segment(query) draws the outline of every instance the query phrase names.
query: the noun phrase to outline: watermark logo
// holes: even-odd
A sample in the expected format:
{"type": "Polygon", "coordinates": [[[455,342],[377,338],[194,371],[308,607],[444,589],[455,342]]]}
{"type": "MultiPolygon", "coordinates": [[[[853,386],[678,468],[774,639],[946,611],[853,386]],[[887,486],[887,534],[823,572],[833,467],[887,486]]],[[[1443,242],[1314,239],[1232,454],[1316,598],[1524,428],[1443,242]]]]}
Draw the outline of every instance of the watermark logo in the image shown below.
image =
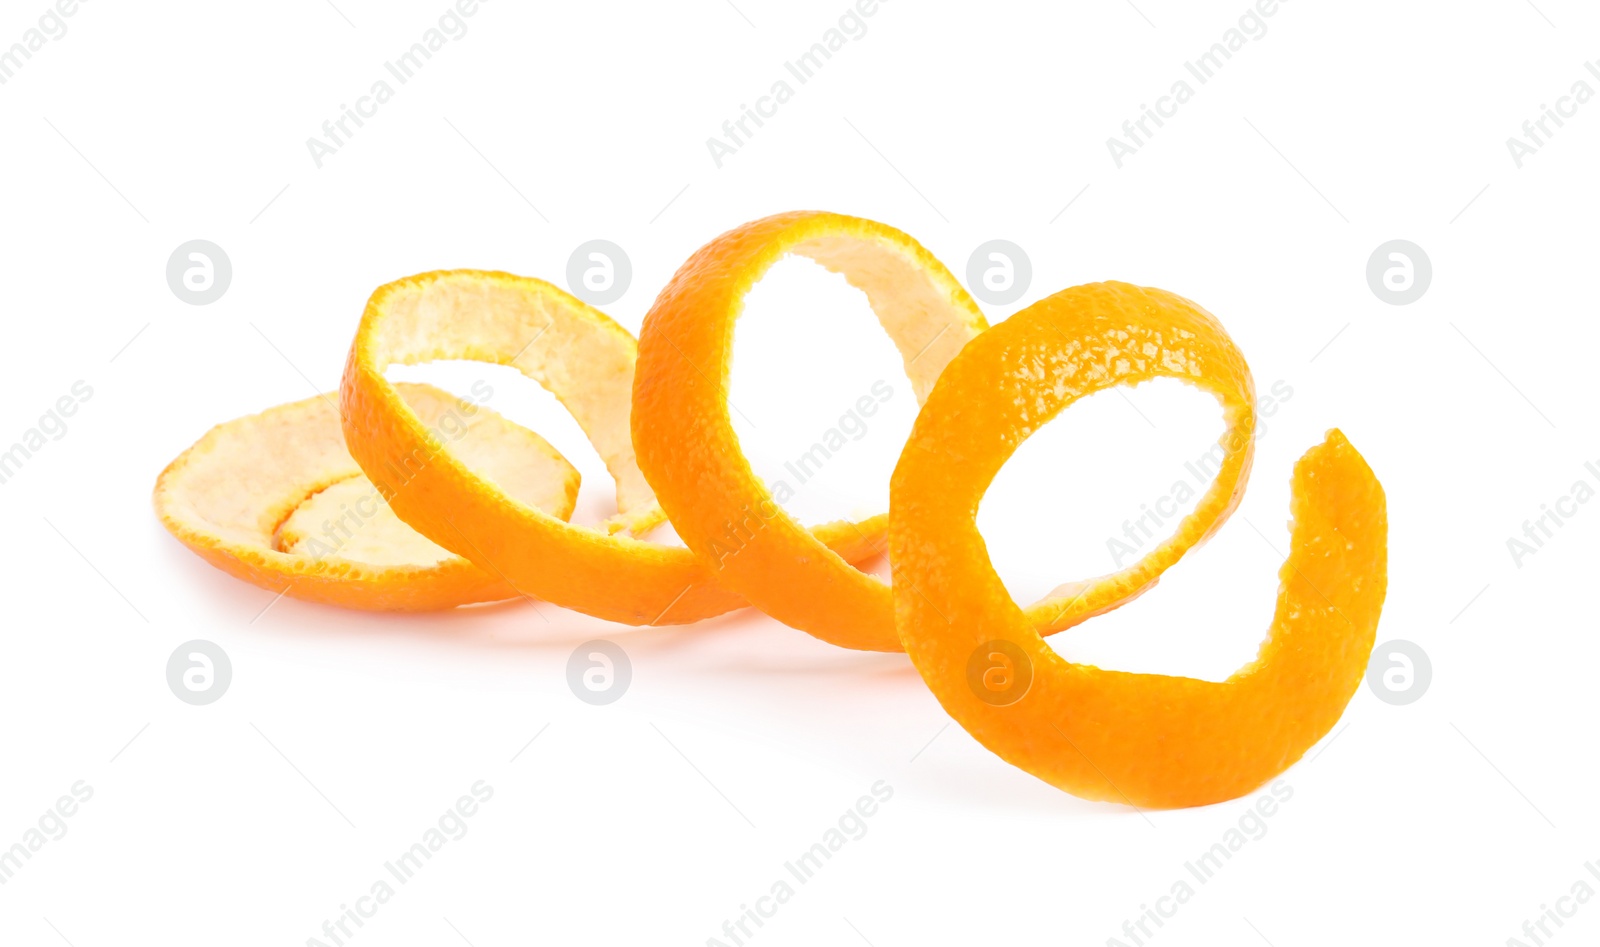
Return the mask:
{"type": "MultiPolygon", "coordinates": [[[[468,32],[467,19],[477,14],[479,5],[488,0],[457,0],[437,18],[436,25],[427,29],[419,39],[392,60],[383,62],[383,69],[400,85],[405,85],[439,52],[451,42],[461,40],[468,32]]],[[[306,140],[306,147],[317,169],[322,169],[325,160],[350,143],[357,131],[378,114],[381,107],[389,102],[395,94],[395,88],[385,78],[377,78],[370,86],[367,93],[356,98],[353,107],[341,102],[338,117],[324,121],[321,127],[321,136],[313,135],[306,140]]]]}
{"type": "Polygon", "coordinates": [[[566,679],[570,690],[580,701],[597,706],[608,705],[621,699],[631,684],[631,662],[624,650],[614,642],[597,638],[579,645],[570,655],[566,669],[566,679]]]}
{"type": "Polygon", "coordinates": [[[866,20],[877,13],[879,5],[888,0],[858,0],[837,18],[836,25],[827,29],[819,40],[792,61],[785,61],[783,67],[788,78],[779,78],[772,82],[767,93],[756,98],[753,106],[741,102],[738,116],[722,123],[721,136],[714,135],[706,139],[706,146],[716,168],[721,170],[725,161],[752,141],[757,131],[778,114],[779,109],[793,98],[797,89],[789,81],[789,77],[803,87],[839,52],[851,41],[862,39],[868,32],[866,20]]]}
{"type": "Polygon", "coordinates": [[[632,272],[630,259],[620,246],[608,240],[597,239],[584,242],[571,253],[566,268],[567,283],[572,294],[592,305],[601,306],[616,302],[625,294],[631,283],[632,272]]]}
{"type": "Polygon", "coordinates": [[[1029,287],[1032,274],[1030,258],[1020,246],[1007,240],[995,239],[983,243],[974,250],[967,263],[967,286],[972,295],[980,301],[993,305],[1012,304],[1022,297],[1029,287]]]}
{"type": "MultiPolygon", "coordinates": [[[[1576,914],[1585,905],[1595,897],[1596,892],[1587,879],[1580,877],[1570,884],[1568,893],[1555,899],[1555,904],[1541,904],[1539,914],[1533,919],[1524,921],[1520,931],[1521,938],[1514,936],[1507,939],[1505,947],[1545,947],[1576,914]]],[[[1583,867],[1591,877],[1600,881],[1600,863],[1586,861],[1583,867]]]]}
{"type": "Polygon", "coordinates": [[[68,832],[67,820],[77,813],[81,805],[93,798],[94,790],[85,780],[79,780],[70,787],[70,795],[62,795],[36,820],[36,825],[25,830],[20,840],[6,849],[0,849],[0,886],[9,883],[22,866],[31,860],[34,854],[42,850],[48,842],[61,840],[68,832]]]}
{"type": "Polygon", "coordinates": [[[62,395],[38,420],[37,424],[24,431],[16,442],[8,447],[0,442],[0,484],[8,483],[34,455],[42,451],[49,442],[62,440],[69,431],[66,419],[76,414],[81,404],[93,397],[93,389],[85,380],[78,380],[69,388],[70,394],[62,395]]]}
{"type": "Polygon", "coordinates": [[[215,702],[225,694],[231,683],[232,672],[230,659],[219,645],[203,639],[195,639],[181,645],[173,651],[166,665],[166,675],[170,690],[181,700],[192,705],[201,706],[215,702]]]}
{"type": "Polygon", "coordinates": [[[1389,704],[1399,706],[1410,704],[1420,699],[1428,690],[1432,675],[1431,662],[1426,653],[1418,644],[1397,638],[1374,647],[1366,672],[1366,681],[1370,690],[1381,700],[1389,704]]]}
{"type": "MultiPolygon", "coordinates": [[[[382,514],[390,512],[387,500],[401,492],[438,454],[431,443],[398,464],[385,460],[386,470],[397,484],[386,496],[376,485],[340,505],[339,515],[322,521],[320,535],[305,535],[294,551],[319,562],[339,555],[360,532],[382,514]]],[[[441,449],[466,436],[471,429],[471,418],[477,415],[479,406],[494,396],[494,389],[480,378],[472,384],[470,398],[462,400],[460,406],[446,409],[428,430],[441,449]]],[[[339,484],[330,489],[340,489],[339,484]]]]}
{"type": "Polygon", "coordinates": [[[1019,645],[1007,640],[992,640],[981,645],[970,654],[966,670],[967,683],[973,694],[986,703],[1000,707],[1009,706],[1022,700],[1030,690],[1033,677],[1031,659],[1019,645]]]}
{"type": "Polygon", "coordinates": [[[810,883],[821,869],[850,842],[862,840],[868,832],[868,823],[895,794],[894,787],[884,780],[877,780],[870,788],[870,795],[861,795],[814,844],[783,865],[784,872],[768,886],[767,893],[754,899],[754,904],[742,903],[738,914],[723,923],[719,935],[706,938],[705,947],[745,947],[768,921],[797,894],[798,888],[810,883]]]}
{"type": "Polygon", "coordinates": [[[186,242],[175,249],[169,258],[166,268],[167,283],[176,297],[191,305],[202,306],[215,302],[225,294],[231,283],[231,260],[223,249],[213,242],[198,239],[186,242]]]}
{"type": "Polygon", "coordinates": [[[37,25],[25,30],[20,40],[8,47],[0,47],[0,85],[6,84],[35,54],[43,49],[48,41],[62,39],[68,32],[66,20],[77,13],[79,3],[87,0],[56,0],[38,17],[37,25]]]}
{"type": "Polygon", "coordinates": [[[784,470],[795,480],[793,485],[784,477],[771,478],[768,483],[772,500],[762,502],[753,510],[747,506],[741,506],[742,516],[736,521],[731,520],[724,525],[722,539],[713,539],[707,553],[715,557],[719,566],[744,549],[769,523],[783,512],[782,504],[796,496],[799,488],[816,477],[823,467],[852,441],[860,441],[868,435],[870,418],[893,397],[893,387],[880,378],[839,418],[836,425],[825,430],[809,449],[784,464],[784,470]]]}
{"type": "Polygon", "coordinates": [[[1430,286],[1432,273],[1430,259],[1423,249],[1411,241],[1396,239],[1382,244],[1373,251],[1366,264],[1367,283],[1376,297],[1390,305],[1407,305],[1420,299],[1430,286]]]}
{"type": "MultiPolygon", "coordinates": [[[[1260,40],[1268,31],[1266,19],[1276,14],[1280,4],[1287,0],[1258,0],[1237,18],[1236,25],[1227,29],[1220,39],[1194,59],[1183,63],[1184,70],[1203,87],[1248,43],[1260,40]]],[[[1140,102],[1138,116],[1123,123],[1121,137],[1114,135],[1107,139],[1106,144],[1109,154],[1117,169],[1121,170],[1126,159],[1150,143],[1157,131],[1178,114],[1179,108],[1195,96],[1195,89],[1186,79],[1180,78],[1171,84],[1168,93],[1157,98],[1153,107],[1140,102]]]]}
{"type": "MultiPolygon", "coordinates": [[[[1595,98],[1595,90],[1585,79],[1580,78],[1570,85],[1568,93],[1557,98],[1553,108],[1541,102],[1539,116],[1523,123],[1520,136],[1509,136],[1505,144],[1517,170],[1523,169],[1526,160],[1551,142],[1556,132],[1565,125],[1565,120],[1576,117],[1579,108],[1595,98]]],[[[1596,80],[1600,80],[1600,60],[1592,62],[1586,61],[1583,66],[1596,80]]]]}
{"type": "Polygon", "coordinates": [[[340,905],[340,913],[322,923],[321,937],[313,936],[306,940],[307,947],[343,947],[396,895],[398,888],[409,884],[430,860],[451,842],[458,842],[468,834],[468,822],[494,795],[495,789],[484,780],[477,780],[470,788],[470,795],[463,794],[412,844],[398,856],[384,863],[384,873],[370,884],[367,893],[340,905]]]}
{"type": "Polygon", "coordinates": [[[1183,873],[1172,882],[1166,893],[1153,899],[1155,904],[1141,903],[1139,913],[1123,923],[1119,936],[1108,937],[1105,947],[1144,947],[1152,941],[1168,921],[1177,915],[1182,907],[1195,897],[1201,888],[1212,881],[1249,843],[1260,841],[1268,834],[1268,821],[1294,796],[1294,789],[1281,778],[1270,784],[1269,792],[1261,795],[1216,842],[1194,859],[1183,864],[1183,873]]]}
{"type": "MultiPolygon", "coordinates": [[[[1548,542],[1554,539],[1557,531],[1578,514],[1583,506],[1596,496],[1596,486],[1583,478],[1572,483],[1568,493],[1547,504],[1541,504],[1541,514],[1536,518],[1523,521],[1522,537],[1512,536],[1507,538],[1506,545],[1516,567],[1522,568],[1526,559],[1542,550],[1548,542]]],[[[1600,465],[1591,460],[1585,464],[1585,471],[1600,484],[1600,465]]]]}
{"type": "MultiPolygon", "coordinates": [[[[1169,522],[1178,516],[1180,510],[1211,484],[1221,469],[1230,447],[1237,449],[1241,444],[1219,440],[1200,456],[1185,463],[1186,479],[1175,480],[1166,494],[1149,503],[1142,504],[1139,517],[1124,520],[1122,536],[1107,537],[1106,546],[1115,568],[1122,569],[1125,563],[1136,559],[1147,544],[1155,542],[1169,522]]],[[[1295,389],[1285,380],[1280,379],[1271,385],[1269,391],[1258,398],[1255,437],[1257,445],[1266,438],[1269,429],[1265,419],[1273,417],[1282,405],[1293,398],[1295,389]]]]}

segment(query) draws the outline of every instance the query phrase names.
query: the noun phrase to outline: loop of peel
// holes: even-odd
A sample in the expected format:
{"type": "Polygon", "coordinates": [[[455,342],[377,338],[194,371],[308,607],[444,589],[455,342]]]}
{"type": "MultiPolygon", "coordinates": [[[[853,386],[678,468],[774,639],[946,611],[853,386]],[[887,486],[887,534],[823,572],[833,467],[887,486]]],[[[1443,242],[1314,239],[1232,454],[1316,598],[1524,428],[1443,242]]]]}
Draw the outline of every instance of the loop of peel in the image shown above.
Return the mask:
{"type": "MultiPolygon", "coordinates": [[[[427,610],[514,598],[519,593],[501,579],[425,539],[398,520],[347,450],[332,395],[322,395],[218,425],[171,463],[158,478],[152,501],[164,526],[187,547],[218,568],[268,590],[316,602],[370,610],[427,610]]],[[[421,425],[442,432],[494,474],[519,501],[561,517],[570,516],[578,491],[578,472],[542,438],[488,410],[427,385],[405,384],[396,390],[421,425]]]]}
{"type": "MultiPolygon", "coordinates": [[[[687,549],[639,539],[665,519],[635,460],[630,424],[637,343],[628,332],[598,310],[544,281],[497,272],[458,270],[422,274],[382,286],[370,298],[352,346],[341,387],[343,427],[348,449],[400,518],[430,540],[472,562],[526,595],[601,618],[634,625],[689,623],[744,606],[743,598],[725,588],[687,549]],[[384,374],[387,367],[441,359],[468,359],[511,366],[549,390],[573,416],[615,480],[618,514],[598,529],[567,522],[567,517],[520,501],[427,429],[384,374]]],[[[853,560],[873,553],[870,544],[850,530],[822,529],[823,540],[853,560]]],[[[879,550],[886,522],[876,524],[879,550]]]]}
{"type": "MultiPolygon", "coordinates": [[[[876,317],[899,351],[920,405],[945,368],[988,324],[965,288],[911,236],[877,222],[824,212],[789,212],[743,225],[711,241],[687,260],[645,317],[634,388],[633,438],[640,466],[681,539],[723,583],[778,620],[847,649],[900,651],[891,588],[825,548],[814,535],[782,509],[743,454],[730,415],[727,393],[735,326],[747,292],[784,255],[808,256],[864,292],[876,317]]],[[[1105,381],[1130,384],[1155,377],[1177,377],[1215,395],[1226,409],[1225,455],[1216,480],[1174,534],[1128,568],[1106,576],[1063,584],[1026,611],[1041,631],[1056,632],[1138,597],[1188,550],[1214,532],[1237,505],[1254,451],[1254,386],[1242,357],[1210,315],[1169,327],[1162,321],[1174,314],[1163,310],[1128,313],[1124,326],[1131,352],[1136,358],[1109,357],[1098,369],[1105,381]],[[1186,364],[1171,358],[1174,332],[1203,332],[1208,343],[1186,364]],[[1153,352],[1132,352],[1135,341],[1153,352]]],[[[944,459],[955,467],[969,462],[955,453],[944,459]]]]}
{"type": "Polygon", "coordinates": [[[165,527],[218,568],[273,591],[351,608],[409,611],[528,596],[625,624],[685,624],[752,603],[777,619],[844,648],[907,652],[938,700],[963,727],[1005,760],[1075,795],[1142,806],[1188,806],[1238,797],[1285,769],[1336,722],[1363,675],[1387,585],[1384,492],[1360,455],[1336,429],[1294,467],[1292,548],[1282,570],[1277,615],[1257,660],[1223,683],[1103,670],[1066,661],[1041,638],[1131,601],[1226,520],[1239,503],[1254,453],[1255,388],[1244,359],[1215,318],[1181,296],[1112,282],[1074,288],[1040,301],[993,328],[948,269],[906,234],[871,220],[800,211],[748,223],[708,243],[681,268],[650,310],[639,341],[599,311],[539,279],[472,270],[430,272],[379,287],[367,305],[347,362],[338,407],[325,395],[219,425],[171,464],[156,483],[155,505],[165,527]],[[808,256],[862,291],[899,352],[921,408],[891,481],[889,513],[807,529],[789,516],[755,475],[734,433],[727,396],[735,324],[749,290],[785,254],[808,256]],[[982,496],[1016,446],[1074,401],[1098,390],[1174,377],[1214,395],[1225,409],[1219,474],[1177,530],[1128,569],[1062,585],[1027,608],[1013,603],[990,563],[975,521],[982,496]],[[510,366],[549,390],[575,418],[616,483],[617,514],[596,528],[570,523],[580,478],[569,462],[533,432],[430,386],[389,381],[389,366],[464,358],[510,366]],[[888,547],[893,586],[855,567],[888,547]],[[975,655],[1004,654],[1007,673],[971,675],[975,655]],[[645,538],[669,519],[687,549],[645,538]],[[1024,676],[1017,699],[991,700],[979,687],[1012,685],[1024,676]],[[442,420],[463,413],[468,420],[449,432],[442,420]]]}
{"type": "Polygon", "coordinates": [[[995,475],[1020,442],[1077,399],[1119,382],[1107,365],[1157,357],[1182,370],[1193,370],[1202,347],[1234,348],[1208,313],[1172,294],[1113,282],[1069,289],[1037,303],[976,339],[947,367],[919,416],[891,481],[890,555],[896,565],[895,605],[899,634],[912,661],[949,714],[980,742],[1004,759],[1075,796],[1152,807],[1191,806],[1237,798],[1282,772],[1331,729],[1359,685],[1369,659],[1386,587],[1386,508],[1383,490],[1359,453],[1337,429],[1302,457],[1294,469],[1291,549],[1281,570],[1276,617],[1255,661],[1221,683],[1172,676],[1109,671],[1068,661],[1044,642],[1030,616],[1013,602],[988,557],[975,521],[978,504],[995,475]],[[974,657],[1005,654],[1006,676],[1026,675],[1027,689],[1015,700],[996,701],[969,672],[974,657]],[[1124,330],[1147,313],[1157,314],[1145,332],[1124,330]]]}

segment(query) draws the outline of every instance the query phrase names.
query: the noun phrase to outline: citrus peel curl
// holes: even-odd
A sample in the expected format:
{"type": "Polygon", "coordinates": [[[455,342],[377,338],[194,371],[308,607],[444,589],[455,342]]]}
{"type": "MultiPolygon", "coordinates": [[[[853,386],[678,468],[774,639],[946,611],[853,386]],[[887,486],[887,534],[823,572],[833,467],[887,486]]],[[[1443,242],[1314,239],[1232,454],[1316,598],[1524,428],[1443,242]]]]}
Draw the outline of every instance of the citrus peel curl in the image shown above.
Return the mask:
{"type": "MultiPolygon", "coordinates": [[[[332,395],[321,395],[218,425],[171,463],[158,478],[153,498],[157,515],[172,534],[212,565],[265,589],[316,602],[370,610],[430,610],[517,597],[517,592],[501,579],[436,546],[398,520],[346,449],[332,395]]],[[[542,438],[489,410],[427,385],[405,383],[396,389],[420,424],[445,436],[501,481],[519,501],[561,517],[570,516],[578,489],[578,472],[542,438]]]]}
{"type": "MultiPolygon", "coordinates": [[[[687,549],[641,539],[666,519],[635,460],[629,425],[637,344],[632,335],[594,307],[543,281],[499,272],[456,270],[421,274],[381,286],[369,300],[352,346],[341,387],[343,427],[348,449],[402,520],[437,544],[473,562],[526,595],[601,618],[634,625],[690,623],[744,606],[744,599],[723,587],[687,549]],[[426,427],[384,373],[390,365],[462,358],[510,366],[549,390],[573,416],[615,480],[618,513],[598,529],[571,523],[563,516],[521,501],[426,427]]],[[[823,542],[855,561],[881,550],[887,521],[879,519],[868,536],[837,523],[818,530],[823,542]]]]}
{"type": "Polygon", "coordinates": [[[943,706],[966,729],[1003,759],[1079,797],[1156,807],[1198,805],[1238,797],[1279,774],[1332,728],[1363,676],[1386,590],[1386,510],[1383,490],[1360,455],[1336,429],[1294,467],[1291,550],[1283,567],[1275,622],[1255,661],[1224,682],[1110,671],[1066,661],[1042,637],[1131,601],[1237,508],[1252,463],[1256,417],[1253,383],[1243,357],[1213,316],[1178,295],[1113,282],[1072,288],[1038,302],[993,328],[948,269],[907,235],[879,223],[815,211],[755,220],[715,239],[687,261],[650,309],[640,341],[589,305],[542,281],[490,271],[435,271],[381,286],[368,302],[347,362],[338,407],[325,395],[219,425],[176,460],[158,478],[154,504],[166,528],[213,565],[270,590],[357,609],[419,610],[528,595],[624,624],[684,624],[753,603],[777,619],[846,648],[905,651],[943,706]],[[888,514],[805,529],[784,511],[741,454],[726,400],[735,323],[750,289],[786,253],[809,257],[861,289],[899,352],[921,408],[892,478],[888,514]],[[990,562],[975,520],[984,492],[1020,443],[1081,396],[1161,377],[1177,378],[1215,396],[1225,410],[1221,461],[1214,481],[1173,534],[1128,569],[1060,586],[1027,608],[1013,602],[990,562]],[[389,366],[464,358],[510,366],[547,388],[572,414],[616,481],[617,514],[595,528],[571,524],[579,473],[539,435],[430,386],[389,381],[389,366]],[[895,572],[892,587],[852,565],[887,550],[895,572]],[[669,518],[688,549],[646,541],[669,518]]]}
{"type": "MultiPolygon", "coordinates": [[[[988,557],[975,520],[980,501],[999,469],[1026,437],[1079,398],[1119,382],[1106,359],[1134,358],[1117,329],[1152,311],[1166,312],[1166,326],[1202,325],[1210,318],[1190,302],[1161,291],[1110,283],[1072,288],[1037,303],[976,339],[947,367],[918,417],[891,481],[890,556],[896,567],[895,608],[904,648],[942,705],[969,733],[1002,758],[1076,796],[1148,807],[1194,806],[1239,797],[1283,771],[1332,728],[1362,679],[1386,589],[1386,510],[1383,490],[1359,453],[1337,429],[1298,461],[1293,478],[1291,551],[1282,569],[1275,620],[1256,660],[1222,683],[1172,676],[1118,672],[1069,662],[1043,641],[1029,615],[1012,601],[988,557]],[[1100,326],[1099,340],[1086,346],[1074,330],[1083,325],[1100,326]]],[[[1183,344],[1160,357],[1193,364],[1183,344]]]]}
{"type": "MultiPolygon", "coordinates": [[[[900,353],[920,405],[952,358],[988,327],[974,301],[942,264],[910,236],[877,222],[823,212],[794,212],[758,220],[725,233],[694,253],[662,292],[644,321],[634,391],[633,435],[639,463],[681,539],[732,589],[778,620],[845,648],[901,651],[890,587],[827,550],[811,532],[784,511],[741,452],[726,398],[735,326],[748,291],[785,254],[811,257],[861,290],[900,353]]],[[[1253,452],[1254,392],[1248,369],[1222,328],[1203,310],[1152,305],[1108,326],[1062,325],[1063,339],[1076,339],[1084,331],[1122,336],[1098,352],[1102,377],[1129,384],[1156,377],[1177,377],[1214,394],[1225,407],[1224,457],[1214,484],[1174,534],[1128,568],[1106,576],[1064,584],[1027,609],[1030,620],[1043,631],[1055,632],[1125,603],[1154,585],[1162,572],[1219,526],[1238,503],[1253,452]]],[[[955,454],[945,459],[958,467],[967,461],[955,454]]]]}

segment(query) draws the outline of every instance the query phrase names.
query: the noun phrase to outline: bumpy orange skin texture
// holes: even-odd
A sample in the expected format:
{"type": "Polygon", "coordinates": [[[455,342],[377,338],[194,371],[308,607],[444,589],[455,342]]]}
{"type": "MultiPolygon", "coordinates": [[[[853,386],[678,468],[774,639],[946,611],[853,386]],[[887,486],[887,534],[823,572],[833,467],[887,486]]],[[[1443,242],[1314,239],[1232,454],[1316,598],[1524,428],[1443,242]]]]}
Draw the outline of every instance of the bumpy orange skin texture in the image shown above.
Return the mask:
{"type": "MultiPolygon", "coordinates": [[[[996,473],[1026,437],[1080,397],[1113,383],[1108,361],[1136,355],[1103,331],[1095,343],[1077,326],[1118,326],[1151,309],[1176,314],[1199,307],[1164,292],[1108,283],[1072,288],[1034,305],[976,339],[949,365],[919,415],[891,482],[890,555],[896,566],[895,610],[904,648],[945,709],[973,736],[1002,758],[1075,796],[1147,807],[1193,806],[1237,798],[1282,772],[1331,729],[1363,678],[1386,589],[1386,508],[1383,490],[1361,456],[1336,429],[1301,458],[1294,469],[1291,550],[1281,572],[1276,617],[1256,660],[1222,683],[1170,676],[1109,671],[1067,661],[1046,644],[996,574],[975,523],[979,503],[996,473]],[[1032,685],[1018,701],[1001,707],[981,699],[969,680],[968,658],[981,647],[998,639],[1018,646],[1031,664],[1032,685]]],[[[1179,370],[1195,358],[1187,340],[1168,335],[1155,356],[1179,370]]]]}
{"type": "MultiPolygon", "coordinates": [[[[518,592],[501,579],[456,556],[446,555],[399,524],[377,523],[393,516],[376,494],[365,498],[358,519],[345,520],[329,532],[333,542],[381,524],[383,535],[398,539],[388,561],[378,564],[339,554],[311,554],[286,548],[279,533],[291,516],[327,488],[366,480],[345,447],[332,395],[322,395],[217,425],[159,475],[152,500],[163,525],[182,543],[215,567],[267,590],[310,601],[364,610],[421,611],[514,598],[518,592]]],[[[569,517],[577,496],[578,472],[537,435],[430,386],[409,384],[400,389],[424,424],[448,419],[451,430],[492,452],[509,474],[520,480],[518,493],[528,502],[543,504],[553,516],[569,517]]]]}
{"type": "MultiPolygon", "coordinates": [[[[628,332],[599,311],[544,281],[498,272],[461,270],[424,273],[380,287],[369,300],[352,347],[341,387],[343,429],[350,452],[402,520],[435,543],[467,559],[527,595],[608,620],[636,625],[690,623],[746,605],[740,595],[727,589],[687,549],[634,539],[663,522],[661,511],[634,460],[629,426],[636,343],[628,332]],[[589,528],[516,500],[422,424],[383,373],[390,364],[414,364],[438,359],[470,359],[513,366],[551,391],[575,417],[617,481],[618,515],[601,528],[589,528]]],[[[859,560],[882,551],[885,522],[877,523],[877,543],[841,526],[828,527],[823,536],[845,555],[859,560]]]]}
{"type": "Polygon", "coordinates": [[[1236,508],[1253,458],[1254,390],[1247,364],[1214,317],[1183,297],[1115,282],[1077,287],[1040,301],[993,329],[949,271],[907,235],[873,221],[801,211],[749,223],[709,243],[685,264],[651,309],[640,344],[603,314],[545,282],[496,272],[443,270],[384,285],[370,299],[347,363],[338,412],[326,397],[286,405],[216,427],[162,472],[153,499],[164,526],[215,566],[272,591],[354,608],[416,610],[528,595],[632,625],[687,623],[753,602],[776,618],[847,648],[906,651],[947,712],[1000,757],[1082,798],[1156,807],[1196,806],[1241,796],[1282,772],[1331,729],[1362,679],[1386,590],[1386,510],[1383,490],[1359,454],[1336,429],[1294,467],[1291,551],[1281,571],[1276,617],[1256,660],[1224,682],[1110,671],[1066,661],[1041,638],[1132,600],[1236,508]],[[807,529],[783,512],[740,452],[726,397],[735,322],[751,286],[785,253],[809,256],[862,290],[899,351],[922,409],[892,478],[890,514],[807,529]],[[1224,458],[1214,483],[1172,536],[1126,570],[1061,586],[1026,609],[1013,603],[990,561],[975,522],[983,495],[1020,443],[1081,396],[1169,376],[1214,394],[1225,410],[1224,458]],[[536,434],[431,387],[389,382],[387,366],[458,357],[510,365],[549,389],[572,413],[616,480],[618,514],[596,529],[571,524],[578,472],[536,434]],[[980,696],[971,659],[998,649],[1020,655],[1031,684],[1008,704],[980,696]],[[371,507],[368,533],[316,556],[320,525],[352,505],[371,507]],[[886,538],[896,574],[893,588],[850,564],[884,552],[886,538]],[[643,541],[669,515],[688,550],[643,541]]]}
{"type": "MultiPolygon", "coordinates": [[[[901,651],[889,586],[850,565],[778,506],[741,451],[726,400],[735,326],[747,293],[775,262],[790,253],[814,258],[861,289],[900,352],[920,403],[951,359],[988,327],[976,304],[943,265],[908,235],[877,222],[822,212],[795,212],[757,220],[726,233],[696,252],[662,292],[644,321],[634,391],[633,438],[641,467],[680,537],[731,588],[780,621],[845,648],[901,651]]],[[[1175,534],[1130,567],[1112,575],[1065,584],[1026,610],[1030,620],[1043,631],[1057,631],[1133,599],[1154,584],[1162,572],[1218,526],[1237,504],[1253,453],[1254,399],[1250,373],[1220,326],[1198,307],[1166,305],[1154,299],[1099,326],[1064,325],[1082,345],[1084,332],[1103,336],[1108,346],[1097,376],[1106,385],[1175,376],[1213,393],[1226,409],[1225,457],[1213,486],[1175,534]]],[[[968,459],[956,453],[946,462],[962,466],[968,459]]],[[[992,400],[992,389],[973,396],[992,400]]]]}

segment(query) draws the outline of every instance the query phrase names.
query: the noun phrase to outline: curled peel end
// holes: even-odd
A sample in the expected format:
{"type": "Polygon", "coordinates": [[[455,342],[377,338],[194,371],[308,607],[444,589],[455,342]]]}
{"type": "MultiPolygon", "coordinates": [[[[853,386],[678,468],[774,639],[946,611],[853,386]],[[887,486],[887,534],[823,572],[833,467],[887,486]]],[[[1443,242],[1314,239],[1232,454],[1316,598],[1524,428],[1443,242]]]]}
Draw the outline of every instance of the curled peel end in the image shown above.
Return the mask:
{"type": "MultiPolygon", "coordinates": [[[[435,545],[400,522],[346,450],[332,396],[325,395],[283,405],[218,425],[172,462],[158,478],[151,500],[162,525],[187,547],[219,569],[274,593],[361,610],[416,611],[507,599],[518,594],[509,584],[435,545]]],[[[499,456],[505,469],[523,471],[518,478],[519,495],[556,515],[569,516],[576,496],[578,472],[543,439],[493,412],[427,385],[403,384],[399,390],[421,416],[456,431],[478,451],[499,456]]]]}
{"type": "MultiPolygon", "coordinates": [[[[1131,297],[1123,286],[1102,284],[1068,291],[1048,307],[1017,314],[978,338],[949,365],[916,423],[912,441],[934,449],[904,451],[891,486],[891,554],[896,565],[895,604],[901,638],[917,669],[946,710],[979,741],[1012,764],[1078,797],[1149,807],[1193,806],[1237,798],[1281,773],[1333,727],[1363,678],[1386,589],[1386,522],[1382,489],[1363,458],[1337,429],[1296,463],[1293,476],[1292,533],[1272,627],[1255,661],[1224,682],[1114,671],[1073,663],[1043,642],[1037,606],[1025,610],[1014,604],[986,554],[974,520],[978,502],[1017,441],[1095,385],[1075,383],[1071,366],[1097,362],[1094,352],[1122,348],[1121,325],[1129,310],[1152,316],[1156,328],[1184,322],[1183,311],[1150,313],[1144,303],[1158,295],[1131,297]],[[1065,327],[1111,325],[1115,330],[1074,339],[1065,327]],[[991,457],[976,448],[999,440],[1010,446],[991,457]],[[942,461],[953,454],[970,460],[956,467],[942,461]]],[[[1065,587],[1079,600],[1103,586],[1099,611],[1147,588],[1156,575],[1135,572],[1065,587]]],[[[1215,364],[1232,373],[1245,371],[1226,335],[1191,319],[1195,334],[1180,341],[1194,355],[1200,342],[1216,350],[1215,364]]],[[[1179,526],[1177,554],[1215,525],[1204,517],[1179,526]]],[[[1238,502],[1231,482],[1201,501],[1223,516],[1238,502]]],[[[1230,383],[1230,402],[1250,410],[1238,380],[1230,383]]],[[[1068,609],[1077,621],[1098,609],[1093,600],[1068,609]]],[[[1236,476],[1242,476],[1248,454],[1240,443],[1236,476]]]]}

